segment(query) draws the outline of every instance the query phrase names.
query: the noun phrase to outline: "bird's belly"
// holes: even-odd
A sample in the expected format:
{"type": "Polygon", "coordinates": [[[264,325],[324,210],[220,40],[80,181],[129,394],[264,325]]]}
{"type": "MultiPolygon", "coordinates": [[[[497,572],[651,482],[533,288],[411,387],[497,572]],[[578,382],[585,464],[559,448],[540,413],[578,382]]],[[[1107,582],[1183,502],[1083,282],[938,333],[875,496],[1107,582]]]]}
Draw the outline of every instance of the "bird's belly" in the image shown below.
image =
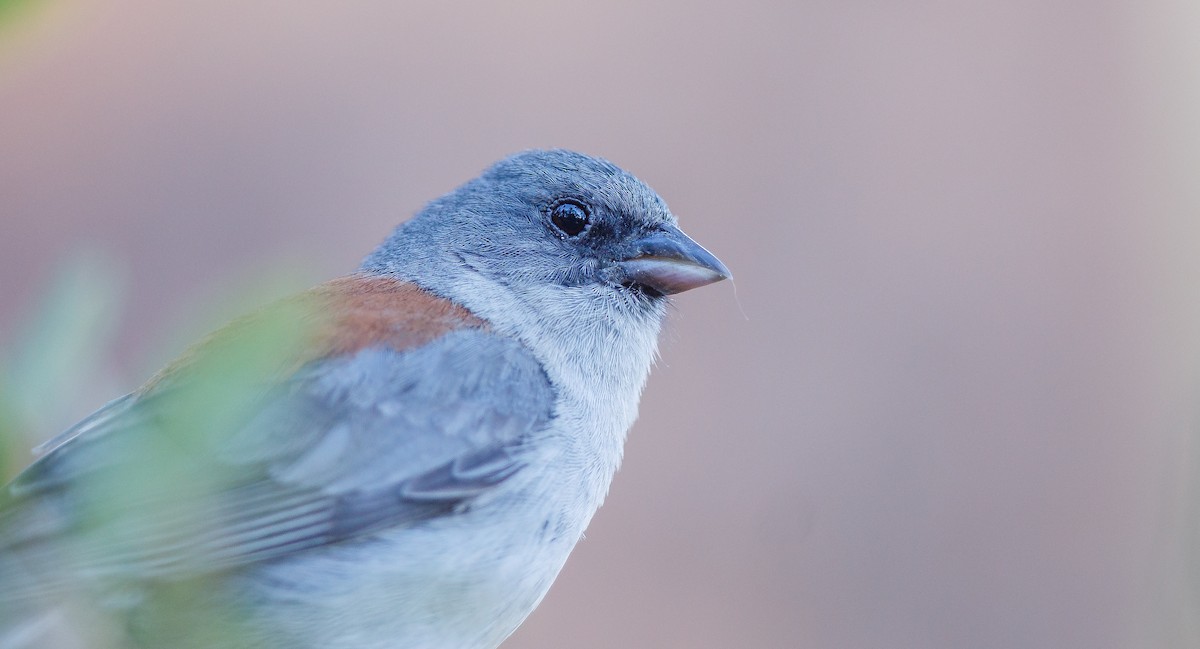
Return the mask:
{"type": "Polygon", "coordinates": [[[480,649],[497,647],[540,602],[564,563],[580,532],[544,516],[542,521],[530,520],[528,525],[513,525],[511,517],[531,514],[509,510],[507,519],[490,507],[486,512],[469,512],[425,525],[382,533],[369,540],[326,549],[322,552],[265,567],[249,576],[256,599],[267,598],[271,605],[252,607],[257,611],[270,611],[264,625],[280,631],[287,647],[387,649],[480,649]]]}

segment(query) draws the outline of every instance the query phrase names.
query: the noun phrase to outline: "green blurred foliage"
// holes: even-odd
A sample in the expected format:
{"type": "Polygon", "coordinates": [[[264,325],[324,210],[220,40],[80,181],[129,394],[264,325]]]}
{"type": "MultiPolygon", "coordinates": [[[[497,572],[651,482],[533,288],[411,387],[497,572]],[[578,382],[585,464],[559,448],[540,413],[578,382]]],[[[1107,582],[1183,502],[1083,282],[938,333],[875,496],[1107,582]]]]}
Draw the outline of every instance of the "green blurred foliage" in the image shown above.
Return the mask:
{"type": "Polygon", "coordinates": [[[17,418],[13,407],[8,396],[8,392],[0,384],[0,481],[4,481],[9,476],[19,469],[19,463],[17,449],[17,418]]]}
{"type": "Polygon", "coordinates": [[[89,250],[76,253],[63,263],[30,317],[22,323],[0,323],[16,329],[5,350],[0,350],[0,477],[7,477],[31,458],[23,451],[70,422],[63,418],[92,391],[104,368],[118,328],[124,303],[124,273],[115,259],[97,251],[89,250]]]}
{"type": "MultiPolygon", "coordinates": [[[[121,458],[109,468],[89,472],[86,484],[76,484],[70,535],[39,545],[25,565],[56,602],[69,601],[71,628],[59,630],[66,647],[82,638],[92,649],[113,649],[125,645],[122,620],[109,618],[108,608],[99,602],[114,592],[143,601],[136,627],[158,646],[187,647],[241,647],[246,616],[220,596],[220,571],[209,572],[204,550],[220,540],[210,523],[229,511],[220,494],[249,480],[239,469],[205,462],[220,444],[243,427],[278,380],[296,367],[298,351],[323,320],[319,304],[304,300],[280,300],[237,320],[191,348],[170,372],[157,378],[152,418],[132,418],[117,441],[95,457],[83,456],[84,464],[95,467],[114,454],[121,458]],[[148,591],[128,582],[106,557],[121,555],[134,565],[149,557],[178,556],[177,547],[191,548],[197,552],[166,572],[172,576],[148,591]],[[190,568],[199,576],[176,580],[190,568]]],[[[62,426],[64,405],[95,397],[89,383],[105,371],[119,320],[124,284],[117,263],[99,254],[78,254],[65,263],[33,314],[10,340],[8,351],[0,354],[0,465],[9,477],[32,459],[25,449],[62,426]]],[[[304,273],[280,266],[255,282],[230,282],[237,290],[223,290],[206,307],[225,316],[291,291],[304,273]]]]}
{"type": "Polygon", "coordinates": [[[0,0],[0,28],[3,28],[28,16],[41,6],[48,4],[46,0],[0,0]]]}
{"type": "Polygon", "coordinates": [[[147,340],[142,358],[136,359],[135,378],[144,379],[178,356],[194,343],[229,323],[247,314],[253,313],[288,296],[297,294],[322,281],[320,274],[313,271],[312,264],[302,259],[278,256],[249,268],[217,270],[211,280],[194,295],[189,295],[177,305],[169,305],[173,311],[162,330],[147,340]]]}

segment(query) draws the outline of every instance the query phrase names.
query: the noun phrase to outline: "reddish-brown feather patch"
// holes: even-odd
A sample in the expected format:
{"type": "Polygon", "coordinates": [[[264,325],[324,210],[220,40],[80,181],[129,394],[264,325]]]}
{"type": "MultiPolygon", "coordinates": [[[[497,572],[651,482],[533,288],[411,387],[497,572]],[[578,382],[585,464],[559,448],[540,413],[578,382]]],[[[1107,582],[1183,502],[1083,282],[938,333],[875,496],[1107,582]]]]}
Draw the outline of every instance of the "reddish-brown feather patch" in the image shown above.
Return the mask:
{"type": "Polygon", "coordinates": [[[390,278],[367,276],[351,276],[334,280],[311,290],[317,301],[325,303],[331,316],[328,327],[318,333],[318,348],[323,350],[317,356],[348,354],[370,346],[382,345],[401,350],[424,344],[454,329],[467,328],[487,328],[487,323],[462,307],[424,291],[415,285],[390,278]]]}
{"type": "Polygon", "coordinates": [[[200,341],[144,384],[137,393],[144,394],[199,365],[202,359],[239,349],[238,344],[270,332],[269,327],[293,324],[300,332],[295,344],[284,350],[265,372],[278,378],[293,372],[305,363],[331,356],[351,354],[368,347],[385,346],[400,351],[428,343],[450,331],[465,328],[487,329],[489,324],[462,307],[427,292],[413,284],[391,278],[366,275],[353,275],[333,280],[235,321],[200,341]]]}

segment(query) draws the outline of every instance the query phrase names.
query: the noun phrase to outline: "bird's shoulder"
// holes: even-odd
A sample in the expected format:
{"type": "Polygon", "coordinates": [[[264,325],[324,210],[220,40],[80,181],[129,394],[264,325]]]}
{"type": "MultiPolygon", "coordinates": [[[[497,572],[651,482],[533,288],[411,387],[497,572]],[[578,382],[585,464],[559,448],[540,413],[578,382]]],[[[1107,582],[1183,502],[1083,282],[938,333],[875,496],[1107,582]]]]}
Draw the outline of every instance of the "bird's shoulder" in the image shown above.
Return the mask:
{"type": "Polygon", "coordinates": [[[157,401],[159,396],[185,391],[206,380],[224,380],[229,373],[259,389],[313,375],[312,368],[349,358],[364,350],[412,351],[458,329],[491,332],[491,324],[454,302],[434,294],[413,283],[383,275],[357,273],[327,281],[301,293],[284,298],[233,320],[191,345],[131,393],[110,402],[35,449],[39,457],[82,435],[95,435],[129,423],[141,406],[157,401]]]}
{"type": "Polygon", "coordinates": [[[137,529],[137,547],[101,555],[126,557],[105,569],[126,573],[151,570],[145,543],[164,543],[172,549],[153,571],[163,574],[197,571],[200,564],[234,566],[347,540],[381,529],[453,514],[525,467],[530,436],[545,428],[553,417],[555,393],[540,363],[518,340],[493,332],[487,323],[459,306],[405,282],[388,278],[356,276],[330,282],[230,325],[200,343],[140,389],[87,417],[46,448],[41,458],[10,485],[0,507],[0,550],[72,533],[97,499],[151,499],[159,510],[204,512],[203,525],[182,535],[176,524],[122,506],[93,527],[112,528],[118,537],[137,529]],[[176,485],[199,479],[203,494],[181,493],[176,485]],[[40,525],[22,525],[49,510],[57,513],[40,525]]]}
{"type": "Polygon", "coordinates": [[[148,394],[184,375],[206,357],[235,352],[242,346],[254,344],[264,338],[282,338],[290,343],[281,349],[278,370],[286,375],[308,363],[327,358],[350,355],[369,347],[384,347],[397,351],[405,351],[431,342],[451,331],[462,329],[490,331],[490,323],[454,302],[429,292],[413,283],[392,277],[360,273],[331,280],[302,293],[279,301],[233,321],[189,348],[136,391],[138,395],[148,394]]]}

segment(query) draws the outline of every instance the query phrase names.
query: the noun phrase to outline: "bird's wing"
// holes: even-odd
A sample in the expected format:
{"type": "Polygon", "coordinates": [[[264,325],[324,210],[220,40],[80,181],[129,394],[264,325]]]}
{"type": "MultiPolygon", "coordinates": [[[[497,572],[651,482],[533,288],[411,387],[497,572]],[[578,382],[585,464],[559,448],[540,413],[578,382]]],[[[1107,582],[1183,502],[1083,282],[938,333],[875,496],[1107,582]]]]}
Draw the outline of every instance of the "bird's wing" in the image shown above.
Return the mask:
{"type": "MultiPolygon", "coordinates": [[[[226,415],[222,404],[206,402],[211,395],[186,382],[172,383],[116,401],[81,423],[81,430],[49,451],[0,493],[0,556],[19,556],[71,566],[63,574],[93,574],[121,579],[189,576],[269,559],[460,511],[520,470],[529,453],[524,443],[552,417],[553,391],[539,363],[520,342],[479,328],[461,328],[406,350],[382,343],[309,361],[284,380],[267,388],[238,415],[226,415]]],[[[12,591],[0,560],[0,582],[12,591]]]]}

